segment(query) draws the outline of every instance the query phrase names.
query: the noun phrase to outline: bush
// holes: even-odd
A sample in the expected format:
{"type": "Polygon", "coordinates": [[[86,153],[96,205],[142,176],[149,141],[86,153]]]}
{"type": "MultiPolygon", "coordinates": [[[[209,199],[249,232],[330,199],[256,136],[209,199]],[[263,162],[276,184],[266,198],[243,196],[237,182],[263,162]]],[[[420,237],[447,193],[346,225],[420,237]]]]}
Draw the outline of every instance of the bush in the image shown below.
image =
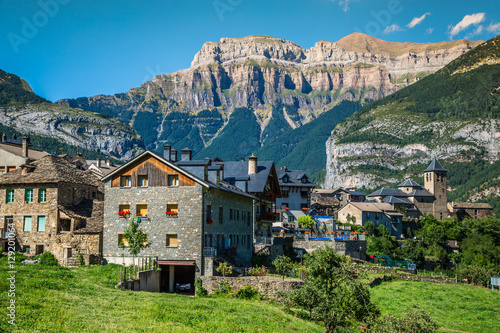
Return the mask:
{"type": "Polygon", "coordinates": [[[251,267],[247,272],[249,276],[267,276],[267,267],[263,265],[260,267],[251,267]]]}
{"type": "Polygon", "coordinates": [[[38,257],[39,263],[39,264],[49,266],[57,266],[58,264],[57,260],[54,255],[50,252],[44,252],[38,257]]]}
{"type": "Polygon", "coordinates": [[[245,287],[239,290],[238,291],[235,295],[236,298],[247,300],[254,299],[259,299],[261,298],[259,292],[255,289],[252,288],[248,285],[245,286],[245,287]]]}
{"type": "Polygon", "coordinates": [[[269,255],[262,253],[259,254],[251,257],[251,265],[254,266],[270,266],[271,262],[270,263],[269,255]]]}
{"type": "Polygon", "coordinates": [[[223,295],[227,295],[229,294],[231,290],[230,286],[228,282],[221,282],[219,283],[219,287],[218,289],[214,291],[214,294],[218,296],[223,295]]]}
{"type": "Polygon", "coordinates": [[[490,277],[498,277],[496,270],[486,268],[477,266],[469,265],[462,265],[464,264],[460,265],[459,264],[458,275],[459,280],[471,284],[478,284],[485,287],[488,287],[490,282],[490,277]]]}
{"type": "Polygon", "coordinates": [[[84,266],[85,264],[84,258],[82,253],[80,252],[78,252],[78,259],[80,266],[84,266]]]}
{"type": "Polygon", "coordinates": [[[362,332],[387,333],[414,333],[412,332],[426,333],[437,332],[438,326],[432,319],[429,314],[420,310],[408,312],[404,317],[398,317],[391,315],[387,315],[374,320],[365,326],[361,327],[362,332]]]}
{"type": "Polygon", "coordinates": [[[196,295],[196,296],[203,297],[207,296],[208,295],[208,291],[202,285],[202,281],[199,277],[195,279],[196,295]]]}

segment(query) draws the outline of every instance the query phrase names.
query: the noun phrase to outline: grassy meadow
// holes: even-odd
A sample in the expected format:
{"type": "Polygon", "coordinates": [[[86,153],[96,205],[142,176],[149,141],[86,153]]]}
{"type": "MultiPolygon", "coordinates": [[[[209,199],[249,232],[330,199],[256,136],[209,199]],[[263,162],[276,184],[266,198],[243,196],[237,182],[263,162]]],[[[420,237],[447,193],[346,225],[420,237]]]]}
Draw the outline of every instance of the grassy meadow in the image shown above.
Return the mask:
{"type": "MultiPolygon", "coordinates": [[[[119,265],[91,266],[70,269],[62,267],[16,264],[16,326],[11,326],[6,315],[8,303],[7,263],[5,258],[0,258],[0,332],[194,332],[324,332],[322,324],[303,320],[284,311],[282,307],[267,301],[246,301],[228,297],[195,297],[167,294],[136,292],[114,289],[119,273],[119,265]]],[[[444,332],[500,332],[500,293],[481,288],[465,285],[446,285],[396,280],[392,282],[385,282],[371,290],[373,298],[384,314],[402,315],[410,309],[419,307],[429,312],[444,332]]]]}

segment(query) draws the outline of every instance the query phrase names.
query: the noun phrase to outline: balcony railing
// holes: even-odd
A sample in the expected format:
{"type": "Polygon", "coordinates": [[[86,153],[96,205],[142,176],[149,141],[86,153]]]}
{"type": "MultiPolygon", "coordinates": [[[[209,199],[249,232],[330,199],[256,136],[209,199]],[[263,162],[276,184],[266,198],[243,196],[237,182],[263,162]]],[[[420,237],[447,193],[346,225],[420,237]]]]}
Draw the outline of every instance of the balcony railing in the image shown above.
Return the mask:
{"type": "Polygon", "coordinates": [[[255,236],[254,241],[255,244],[269,245],[273,245],[274,243],[274,239],[275,238],[271,237],[255,236]]]}
{"type": "Polygon", "coordinates": [[[208,257],[216,257],[217,255],[217,249],[212,247],[204,247],[203,250],[203,256],[208,257]]]}

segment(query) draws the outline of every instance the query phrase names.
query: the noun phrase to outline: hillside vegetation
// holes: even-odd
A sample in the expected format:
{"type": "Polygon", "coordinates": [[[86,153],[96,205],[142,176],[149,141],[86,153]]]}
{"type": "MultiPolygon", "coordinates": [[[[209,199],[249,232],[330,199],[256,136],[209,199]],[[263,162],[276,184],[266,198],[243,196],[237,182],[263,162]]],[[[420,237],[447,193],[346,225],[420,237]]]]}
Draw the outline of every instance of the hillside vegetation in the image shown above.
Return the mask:
{"type": "Polygon", "coordinates": [[[448,178],[452,191],[448,197],[454,201],[479,200],[487,201],[496,206],[500,172],[498,165],[500,142],[498,138],[500,131],[500,35],[459,57],[437,72],[422,79],[412,85],[363,107],[336,127],[327,143],[329,152],[326,174],[327,186],[339,186],[357,179],[356,186],[371,189],[392,186],[409,177],[419,178],[432,157],[437,156],[448,171],[448,178]],[[335,157],[332,153],[333,149],[338,152],[335,157]]]}

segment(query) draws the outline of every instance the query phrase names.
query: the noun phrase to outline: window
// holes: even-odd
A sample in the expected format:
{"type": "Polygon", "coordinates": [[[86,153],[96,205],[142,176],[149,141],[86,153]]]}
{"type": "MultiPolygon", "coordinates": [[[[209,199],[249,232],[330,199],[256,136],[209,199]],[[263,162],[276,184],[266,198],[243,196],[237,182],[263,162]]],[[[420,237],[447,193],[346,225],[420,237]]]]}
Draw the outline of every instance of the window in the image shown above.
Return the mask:
{"type": "Polygon", "coordinates": [[[69,232],[71,228],[71,220],[69,219],[60,219],[59,230],[59,232],[69,232]]]}
{"type": "Polygon", "coordinates": [[[223,222],[223,207],[219,207],[219,223],[222,224],[223,222]]]}
{"type": "Polygon", "coordinates": [[[45,216],[38,216],[37,227],[37,231],[42,232],[46,231],[45,230],[45,216]]]}
{"type": "Polygon", "coordinates": [[[127,218],[130,216],[130,205],[124,204],[123,205],[119,205],[119,208],[118,215],[122,217],[127,218]]]}
{"type": "Polygon", "coordinates": [[[167,216],[171,217],[175,217],[178,216],[178,204],[176,203],[171,203],[167,204],[167,210],[166,212],[167,216]]]}
{"type": "Polygon", "coordinates": [[[236,244],[239,245],[239,235],[236,235],[236,244]]]}
{"type": "Polygon", "coordinates": [[[70,247],[65,247],[64,250],[64,257],[65,259],[73,257],[72,256],[72,248],[70,247]]]}
{"type": "Polygon", "coordinates": [[[143,187],[147,187],[148,185],[148,176],[139,176],[138,179],[138,186],[143,187]]]}
{"type": "Polygon", "coordinates": [[[40,188],[38,192],[38,202],[41,203],[46,203],[46,189],[44,188],[40,188]]]}
{"type": "Polygon", "coordinates": [[[5,173],[5,167],[0,167],[0,174],[3,173],[5,173]]]}
{"type": "Polygon", "coordinates": [[[124,234],[122,233],[118,233],[118,246],[121,247],[128,247],[129,245],[128,241],[125,237],[124,239],[124,234]]]}
{"type": "Polygon", "coordinates": [[[366,218],[369,219],[370,217],[370,212],[366,212],[366,218]]]}
{"type": "Polygon", "coordinates": [[[250,226],[251,224],[251,213],[249,212],[247,212],[247,226],[250,226]]]}
{"type": "Polygon", "coordinates": [[[147,204],[140,204],[142,205],[137,205],[136,210],[137,216],[143,217],[147,217],[148,212],[147,209],[147,204]]]}
{"type": "Polygon", "coordinates": [[[283,182],[284,183],[288,183],[289,179],[288,176],[284,176],[282,180],[283,182]]]}
{"type": "Polygon", "coordinates": [[[6,196],[6,203],[13,203],[14,201],[14,189],[7,189],[6,196]]]}
{"type": "Polygon", "coordinates": [[[31,232],[31,228],[32,220],[31,216],[25,216],[24,218],[23,231],[26,232],[31,232]]]}
{"type": "Polygon", "coordinates": [[[250,235],[247,235],[247,249],[250,249],[251,244],[250,235]]]}
{"type": "Polygon", "coordinates": [[[166,235],[166,246],[169,247],[177,247],[178,242],[177,239],[177,234],[170,233],[166,235]]]}
{"type": "Polygon", "coordinates": [[[12,172],[16,170],[16,167],[14,166],[9,166],[7,167],[8,171],[7,169],[8,172],[12,172]]]}
{"type": "Polygon", "coordinates": [[[179,179],[178,175],[168,175],[168,186],[179,186],[179,179]]]}
{"type": "Polygon", "coordinates": [[[236,220],[239,220],[240,218],[240,212],[238,209],[236,212],[236,220]]]}
{"type": "Polygon", "coordinates": [[[301,182],[305,184],[306,182],[307,184],[307,179],[308,181],[307,177],[303,176],[305,177],[302,177],[301,182]]]}
{"type": "Polygon", "coordinates": [[[212,218],[212,214],[211,205],[207,205],[206,211],[207,219],[210,218],[210,219],[212,218]]]}
{"type": "Polygon", "coordinates": [[[23,252],[24,253],[29,254],[30,252],[30,246],[23,246],[22,250],[23,252]]]}
{"type": "Polygon", "coordinates": [[[233,209],[230,209],[229,218],[231,221],[233,218],[233,209]]]}
{"type": "Polygon", "coordinates": [[[33,189],[25,189],[25,202],[30,203],[34,202],[33,201],[33,189]]]}
{"type": "Polygon", "coordinates": [[[120,180],[121,187],[130,187],[131,185],[131,176],[121,176],[121,182],[120,180]]]}

